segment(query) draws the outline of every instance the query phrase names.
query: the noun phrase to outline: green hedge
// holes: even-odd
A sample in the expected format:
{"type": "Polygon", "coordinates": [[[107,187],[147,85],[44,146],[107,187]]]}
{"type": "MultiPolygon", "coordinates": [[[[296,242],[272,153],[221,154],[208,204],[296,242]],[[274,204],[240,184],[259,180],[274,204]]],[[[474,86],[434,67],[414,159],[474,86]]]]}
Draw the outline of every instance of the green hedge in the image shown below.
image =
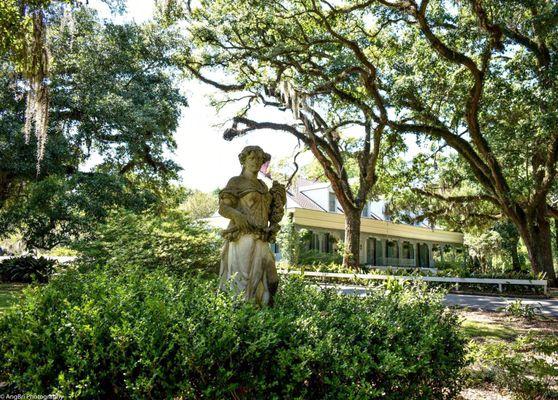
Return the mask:
{"type": "Polygon", "coordinates": [[[336,399],[443,399],[455,397],[460,387],[460,371],[464,364],[464,341],[458,333],[458,318],[441,304],[441,295],[418,287],[405,288],[392,284],[389,290],[378,291],[365,298],[340,295],[331,291],[321,291],[297,279],[283,280],[274,308],[258,309],[227,294],[216,292],[216,281],[197,279],[180,280],[161,271],[143,272],[135,269],[116,275],[105,269],[84,273],[69,271],[53,280],[46,287],[29,289],[20,307],[10,310],[0,320],[0,382],[10,383],[3,390],[12,393],[57,394],[70,398],[147,398],[336,399]]]}

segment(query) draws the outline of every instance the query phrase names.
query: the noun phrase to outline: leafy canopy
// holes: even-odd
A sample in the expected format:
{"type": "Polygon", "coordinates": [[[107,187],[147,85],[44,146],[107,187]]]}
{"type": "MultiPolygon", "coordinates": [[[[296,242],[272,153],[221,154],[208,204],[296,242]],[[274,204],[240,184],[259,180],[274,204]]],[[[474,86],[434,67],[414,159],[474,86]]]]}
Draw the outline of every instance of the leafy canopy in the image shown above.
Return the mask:
{"type": "Polygon", "coordinates": [[[164,29],[152,23],[116,25],[99,19],[94,11],[86,7],[75,8],[70,15],[53,6],[49,11],[49,42],[52,56],[49,87],[51,96],[49,132],[40,172],[36,172],[36,143],[25,144],[22,132],[25,121],[24,78],[9,57],[0,59],[0,98],[2,105],[0,120],[0,220],[4,235],[19,230],[30,245],[49,248],[57,244],[68,242],[104,218],[112,207],[119,205],[139,210],[157,203],[170,190],[169,181],[175,177],[179,168],[168,156],[176,146],[173,135],[177,127],[181,108],[187,104],[177,86],[173,55],[177,50],[178,32],[164,29]],[[83,164],[96,165],[87,171],[83,164]]]}

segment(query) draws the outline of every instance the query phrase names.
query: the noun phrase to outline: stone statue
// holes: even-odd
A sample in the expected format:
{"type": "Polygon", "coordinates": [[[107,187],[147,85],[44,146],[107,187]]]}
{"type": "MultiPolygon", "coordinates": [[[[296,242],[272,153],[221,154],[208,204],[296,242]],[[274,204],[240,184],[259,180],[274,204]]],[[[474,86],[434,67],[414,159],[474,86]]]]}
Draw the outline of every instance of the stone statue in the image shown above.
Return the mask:
{"type": "Polygon", "coordinates": [[[241,174],[230,179],[226,186],[219,194],[219,214],[231,220],[227,229],[222,232],[225,242],[221,255],[220,284],[222,290],[229,288],[238,293],[243,293],[246,300],[251,300],[261,305],[272,305],[274,295],[277,290],[279,281],[275,265],[275,257],[268,244],[274,242],[284,211],[286,200],[286,191],[284,186],[275,181],[270,189],[256,176],[265,162],[269,161],[271,157],[258,146],[246,146],[238,156],[243,169],[241,174]]]}

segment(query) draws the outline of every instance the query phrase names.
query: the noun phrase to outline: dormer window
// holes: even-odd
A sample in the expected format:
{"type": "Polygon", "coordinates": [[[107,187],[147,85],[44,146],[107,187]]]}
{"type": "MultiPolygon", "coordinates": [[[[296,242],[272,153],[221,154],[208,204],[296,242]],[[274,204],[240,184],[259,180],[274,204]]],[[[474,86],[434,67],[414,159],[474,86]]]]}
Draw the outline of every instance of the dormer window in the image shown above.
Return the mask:
{"type": "Polygon", "coordinates": [[[329,212],[336,212],[336,198],[334,193],[330,192],[329,193],[329,206],[328,208],[329,212]]]}
{"type": "Polygon", "coordinates": [[[369,215],[368,207],[368,203],[365,203],[365,204],[362,211],[362,216],[364,217],[368,217],[369,215]]]}

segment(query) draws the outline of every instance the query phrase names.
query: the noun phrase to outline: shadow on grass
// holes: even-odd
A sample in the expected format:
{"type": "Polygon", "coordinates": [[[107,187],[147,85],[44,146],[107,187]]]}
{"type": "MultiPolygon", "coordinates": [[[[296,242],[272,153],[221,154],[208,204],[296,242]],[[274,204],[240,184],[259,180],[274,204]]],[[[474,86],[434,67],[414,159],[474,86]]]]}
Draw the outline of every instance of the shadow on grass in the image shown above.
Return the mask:
{"type": "Polygon", "coordinates": [[[462,330],[466,336],[471,339],[480,338],[486,339],[493,338],[491,339],[512,340],[514,339],[521,333],[510,327],[499,324],[491,323],[486,323],[475,321],[465,320],[462,324],[462,330]]]}

